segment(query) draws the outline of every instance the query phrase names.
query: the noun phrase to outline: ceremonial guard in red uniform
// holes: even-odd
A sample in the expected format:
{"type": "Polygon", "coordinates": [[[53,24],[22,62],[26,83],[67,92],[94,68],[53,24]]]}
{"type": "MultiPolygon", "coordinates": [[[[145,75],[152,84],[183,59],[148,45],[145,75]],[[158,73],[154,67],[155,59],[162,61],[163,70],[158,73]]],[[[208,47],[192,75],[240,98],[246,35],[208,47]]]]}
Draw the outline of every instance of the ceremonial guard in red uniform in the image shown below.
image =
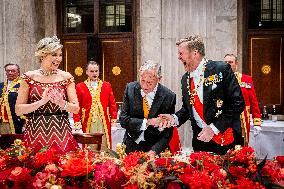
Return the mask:
{"type": "Polygon", "coordinates": [[[237,72],[237,64],[238,64],[236,56],[232,54],[227,54],[224,58],[225,62],[230,64],[236,76],[242,92],[245,102],[245,109],[243,113],[242,111],[241,117],[242,131],[244,139],[245,145],[246,146],[247,146],[249,141],[250,125],[250,114],[252,114],[254,129],[255,127],[255,131],[254,133],[256,134],[262,129],[260,128],[261,124],[261,114],[257,99],[256,94],[251,76],[243,74],[237,72]]]}
{"type": "Polygon", "coordinates": [[[74,120],[75,128],[82,128],[84,133],[93,133],[102,132],[106,134],[103,136],[102,149],[111,148],[111,123],[116,123],[117,117],[117,110],[115,98],[112,89],[111,84],[105,81],[98,79],[99,73],[99,66],[95,61],[90,61],[87,66],[87,70],[86,72],[89,77],[86,81],[76,84],[76,91],[78,98],[80,109],[79,113],[73,115],[74,120]]]}

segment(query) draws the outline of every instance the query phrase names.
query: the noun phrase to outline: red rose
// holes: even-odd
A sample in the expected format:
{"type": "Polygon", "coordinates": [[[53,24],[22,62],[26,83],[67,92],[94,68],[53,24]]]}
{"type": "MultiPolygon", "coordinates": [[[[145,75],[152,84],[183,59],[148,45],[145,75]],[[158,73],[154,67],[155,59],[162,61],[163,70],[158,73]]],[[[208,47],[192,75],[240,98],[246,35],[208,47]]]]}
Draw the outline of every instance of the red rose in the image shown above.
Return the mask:
{"type": "Polygon", "coordinates": [[[179,183],[177,182],[170,182],[167,187],[167,189],[181,189],[181,187],[179,183]]]}
{"type": "Polygon", "coordinates": [[[230,168],[229,166],[228,172],[235,177],[239,178],[244,177],[245,177],[248,172],[248,170],[240,166],[231,166],[230,168]]]}
{"type": "Polygon", "coordinates": [[[278,156],[275,158],[281,166],[284,166],[284,156],[278,156]]]}
{"type": "Polygon", "coordinates": [[[67,160],[66,164],[62,165],[63,170],[61,174],[62,177],[71,176],[73,176],[74,177],[87,175],[87,173],[92,172],[95,167],[95,166],[92,162],[88,162],[87,164],[87,160],[84,158],[79,158],[75,157],[67,160]]]}
{"type": "Polygon", "coordinates": [[[156,160],[155,159],[155,164],[158,166],[162,166],[166,167],[170,165],[170,161],[174,159],[172,158],[160,158],[156,160]]]}
{"type": "Polygon", "coordinates": [[[28,181],[32,178],[30,174],[31,170],[30,170],[26,168],[19,167],[15,167],[15,169],[11,171],[10,176],[8,178],[9,180],[14,181],[21,182],[28,181]]]}
{"type": "Polygon", "coordinates": [[[138,186],[133,184],[129,184],[125,186],[124,185],[124,189],[138,189],[138,186]]]}

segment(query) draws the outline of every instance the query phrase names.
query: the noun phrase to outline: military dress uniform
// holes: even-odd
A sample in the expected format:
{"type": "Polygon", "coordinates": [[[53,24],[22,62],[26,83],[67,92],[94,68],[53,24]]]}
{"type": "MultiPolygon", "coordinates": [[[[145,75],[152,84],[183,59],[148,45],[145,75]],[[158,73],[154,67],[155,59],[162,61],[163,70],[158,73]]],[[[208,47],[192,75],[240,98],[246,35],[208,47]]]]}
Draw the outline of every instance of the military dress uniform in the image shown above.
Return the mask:
{"type": "Polygon", "coordinates": [[[102,150],[107,148],[111,149],[112,145],[111,136],[111,123],[117,119],[117,110],[115,98],[113,93],[112,88],[110,83],[105,81],[99,80],[96,87],[91,86],[91,82],[89,78],[87,80],[76,85],[76,91],[78,98],[80,109],[78,114],[74,114],[73,117],[75,125],[79,122],[81,123],[83,132],[86,133],[95,133],[100,132],[104,133],[102,144],[102,150]]]}
{"type": "Polygon", "coordinates": [[[25,121],[24,117],[17,116],[15,112],[15,106],[18,94],[18,90],[20,86],[21,79],[19,77],[14,80],[9,82],[9,81],[4,82],[0,83],[0,121],[0,134],[21,134],[22,132],[22,128],[25,122],[25,121]]]}
{"type": "Polygon", "coordinates": [[[257,99],[256,94],[251,76],[243,74],[236,72],[235,74],[238,80],[239,86],[240,84],[241,89],[245,102],[245,109],[243,113],[242,111],[241,118],[241,123],[243,136],[244,138],[245,146],[247,146],[249,141],[250,125],[250,114],[252,114],[253,121],[253,125],[256,127],[257,126],[261,126],[261,114],[257,99]]]}
{"type": "Polygon", "coordinates": [[[193,137],[192,144],[194,151],[205,151],[212,152],[223,155],[230,149],[237,145],[242,145],[243,143],[242,132],[240,120],[240,115],[244,110],[245,103],[241,91],[240,87],[230,65],[222,62],[203,59],[194,72],[188,72],[184,74],[181,81],[182,87],[182,100],[183,104],[180,110],[175,113],[178,121],[178,127],[184,123],[189,119],[190,119],[193,132],[193,137]],[[209,126],[209,124],[213,131],[213,125],[220,133],[215,133],[214,137],[208,143],[197,139],[199,134],[205,126],[209,126]],[[193,87],[191,83],[195,86],[193,87]]]}

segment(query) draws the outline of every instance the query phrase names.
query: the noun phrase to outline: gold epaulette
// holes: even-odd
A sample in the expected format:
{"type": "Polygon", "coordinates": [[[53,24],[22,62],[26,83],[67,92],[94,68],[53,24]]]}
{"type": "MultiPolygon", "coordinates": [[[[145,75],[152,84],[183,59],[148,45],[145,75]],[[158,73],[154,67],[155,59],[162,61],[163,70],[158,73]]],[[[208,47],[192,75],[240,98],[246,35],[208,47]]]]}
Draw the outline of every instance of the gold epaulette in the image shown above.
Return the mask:
{"type": "Polygon", "coordinates": [[[261,126],[261,118],[253,118],[253,125],[256,126],[261,126]]]}

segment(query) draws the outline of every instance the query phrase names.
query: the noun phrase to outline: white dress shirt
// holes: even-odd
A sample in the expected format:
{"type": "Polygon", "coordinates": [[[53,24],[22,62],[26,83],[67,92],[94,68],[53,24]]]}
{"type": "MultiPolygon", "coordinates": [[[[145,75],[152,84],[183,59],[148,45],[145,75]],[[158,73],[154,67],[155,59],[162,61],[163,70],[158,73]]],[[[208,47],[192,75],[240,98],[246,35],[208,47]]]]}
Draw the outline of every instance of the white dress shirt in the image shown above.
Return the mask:
{"type": "Polygon", "coordinates": [[[95,81],[91,81],[90,83],[91,87],[93,87],[95,91],[97,89],[98,85],[98,81],[97,80],[95,81]]]}
{"type": "MultiPolygon", "coordinates": [[[[190,78],[192,78],[194,82],[195,89],[197,90],[197,94],[199,98],[201,103],[203,104],[203,89],[204,77],[204,73],[203,66],[206,60],[205,61],[204,57],[198,66],[195,71],[190,72],[190,78]],[[199,86],[198,88],[196,87],[199,86]]],[[[195,106],[192,106],[193,114],[193,116],[197,124],[200,128],[204,128],[204,127],[208,126],[202,119],[197,112],[194,107],[195,106]]],[[[215,134],[219,134],[219,130],[215,127],[213,123],[212,122],[209,126],[211,127],[215,134]]],[[[178,119],[176,115],[173,115],[178,126],[178,119]]]]}
{"type": "MultiPolygon", "coordinates": [[[[141,88],[141,95],[143,99],[146,95],[146,98],[148,102],[149,107],[149,111],[150,111],[155,95],[157,90],[158,84],[157,84],[152,92],[146,94],[141,88]]],[[[145,141],[144,136],[144,132],[147,128],[146,122],[147,124],[147,119],[144,118],[144,119],[141,126],[140,131],[142,131],[142,132],[138,138],[135,142],[138,144],[142,141],[145,141]]]]}

